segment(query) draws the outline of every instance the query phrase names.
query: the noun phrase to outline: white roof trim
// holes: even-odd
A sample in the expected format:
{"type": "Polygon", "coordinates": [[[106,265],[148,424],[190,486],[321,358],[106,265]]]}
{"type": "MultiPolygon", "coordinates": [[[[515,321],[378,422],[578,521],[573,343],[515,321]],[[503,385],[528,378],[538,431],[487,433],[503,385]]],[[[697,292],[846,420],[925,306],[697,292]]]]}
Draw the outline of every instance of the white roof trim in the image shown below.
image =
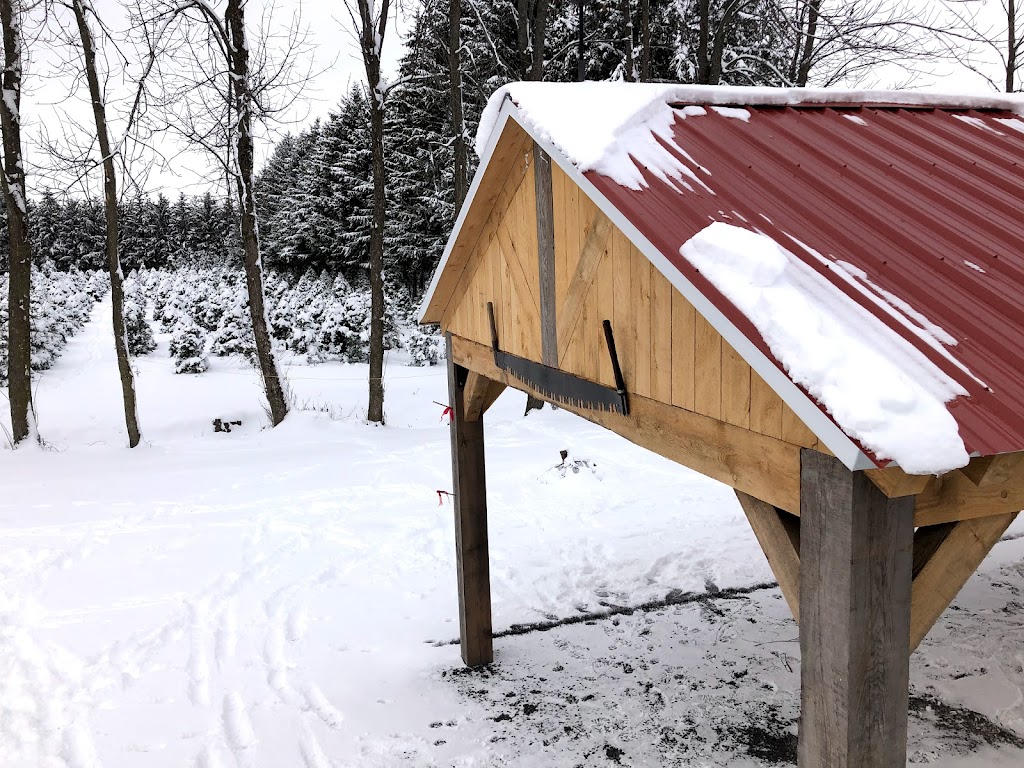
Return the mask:
{"type": "MultiPolygon", "coordinates": [[[[816,402],[804,392],[770,359],[751,341],[632,224],[551,142],[539,137],[527,120],[516,119],[517,123],[532,137],[618,228],[746,361],[844,465],[853,470],[875,469],[877,465],[819,407],[816,402]]],[[[518,118],[518,107],[506,98],[477,171],[471,188],[418,314],[421,321],[445,266],[498,138],[502,133],[507,119],[518,118]]]]}

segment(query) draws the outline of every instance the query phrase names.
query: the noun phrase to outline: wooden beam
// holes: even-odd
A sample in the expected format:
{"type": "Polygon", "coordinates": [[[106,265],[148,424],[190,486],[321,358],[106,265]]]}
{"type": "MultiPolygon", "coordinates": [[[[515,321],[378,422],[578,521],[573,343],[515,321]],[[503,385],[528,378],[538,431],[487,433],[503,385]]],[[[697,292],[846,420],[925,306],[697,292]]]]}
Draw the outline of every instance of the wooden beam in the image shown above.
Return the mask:
{"type": "Polygon", "coordinates": [[[914,539],[912,576],[915,580],[958,523],[944,523],[938,525],[920,527],[916,529],[914,539]]]}
{"type": "Polygon", "coordinates": [[[464,406],[464,418],[468,421],[475,421],[481,418],[490,406],[495,402],[497,398],[506,388],[504,384],[490,379],[474,371],[469,371],[465,382],[463,398],[464,406]]]}
{"type": "MultiPolygon", "coordinates": [[[[711,418],[630,393],[631,415],[626,417],[607,412],[560,406],[622,435],[631,441],[795,515],[800,515],[799,448],[788,443],[732,426],[711,418]]],[[[977,486],[961,472],[955,471],[930,480],[923,491],[915,497],[915,526],[930,526],[959,520],[1006,514],[1024,509],[1024,476],[1015,476],[1003,483],[977,486]]],[[[495,366],[490,347],[453,335],[453,349],[459,363],[492,379],[543,399],[542,395],[516,380],[511,380],[495,366]]]]}
{"type": "Polygon", "coordinates": [[[773,506],[740,491],[735,491],[740,503],[775,576],[781,591],[795,618],[799,622],[800,521],[798,517],[779,510],[773,506]]]}
{"type": "Polygon", "coordinates": [[[528,276],[528,266],[533,266],[525,264],[509,230],[507,224],[503,221],[498,227],[498,242],[522,306],[526,308],[531,316],[530,323],[539,328],[540,324],[539,301],[535,293],[535,289],[528,276]]]}
{"type": "MultiPolygon", "coordinates": [[[[692,412],[630,393],[630,415],[624,416],[613,412],[580,408],[560,403],[560,407],[607,428],[634,443],[793,514],[799,510],[799,482],[800,448],[776,439],[757,434],[692,412]]],[[[452,357],[458,365],[542,399],[544,395],[510,376],[495,366],[491,348],[452,334],[452,357]]]]}
{"type": "Polygon", "coordinates": [[[1009,453],[972,459],[968,465],[959,470],[976,485],[981,486],[1005,483],[1021,473],[1021,469],[1024,464],[1024,453],[1009,453]]]}
{"type": "Polygon", "coordinates": [[[450,428],[454,502],[461,650],[463,660],[469,667],[490,663],[493,659],[484,448],[484,423],[482,419],[471,421],[464,418],[466,387],[469,372],[454,361],[452,351],[452,336],[447,334],[449,404],[452,410],[450,428]]]}
{"type": "Polygon", "coordinates": [[[798,768],[893,768],[906,765],[914,497],[888,498],[862,473],[851,473],[839,460],[815,451],[802,451],[801,576],[800,580],[801,714],[798,747],[798,768]]]}
{"type": "Polygon", "coordinates": [[[916,498],[916,513],[915,526],[927,526],[947,522],[999,515],[1024,510],[1024,474],[1017,474],[1002,482],[977,485],[961,471],[953,471],[934,479],[916,498]]]}
{"type": "Polygon", "coordinates": [[[961,521],[954,524],[939,541],[931,556],[923,566],[913,582],[910,646],[911,650],[916,649],[935,623],[946,609],[1016,517],[1017,511],[1006,514],[961,521]]]}
{"type": "Polygon", "coordinates": [[[931,475],[914,475],[908,474],[898,467],[886,467],[884,468],[866,470],[866,474],[877,487],[889,498],[916,495],[922,492],[930,481],[935,477],[931,475]]]}
{"type": "Polygon", "coordinates": [[[534,169],[539,270],[539,293],[541,322],[542,361],[546,366],[558,367],[557,344],[554,229],[553,197],[551,167],[551,158],[535,141],[534,146],[534,169]]]}
{"type": "Polygon", "coordinates": [[[564,299],[558,313],[557,333],[559,362],[563,359],[571,341],[572,334],[581,314],[586,297],[596,275],[609,238],[614,228],[610,219],[599,209],[590,224],[589,231],[564,299]]]}

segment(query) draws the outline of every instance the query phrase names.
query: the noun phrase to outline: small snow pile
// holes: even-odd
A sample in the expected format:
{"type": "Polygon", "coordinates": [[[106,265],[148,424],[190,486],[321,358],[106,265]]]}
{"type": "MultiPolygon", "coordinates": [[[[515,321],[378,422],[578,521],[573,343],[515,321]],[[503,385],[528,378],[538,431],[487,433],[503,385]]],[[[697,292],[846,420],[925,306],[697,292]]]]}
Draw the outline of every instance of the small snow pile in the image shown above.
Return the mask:
{"type": "Polygon", "coordinates": [[[575,459],[567,449],[559,451],[561,462],[550,469],[546,472],[542,482],[546,483],[555,477],[563,479],[576,475],[584,477],[594,477],[599,480],[596,464],[584,459],[575,459]]]}
{"type": "Polygon", "coordinates": [[[967,391],[936,367],[914,347],[809,266],[764,235],[716,221],[681,246],[680,253],[751,321],[791,378],[806,389],[831,414],[840,428],[879,458],[896,461],[908,474],[939,474],[967,464],[969,458],[954,419],[944,404],[967,391]]]}

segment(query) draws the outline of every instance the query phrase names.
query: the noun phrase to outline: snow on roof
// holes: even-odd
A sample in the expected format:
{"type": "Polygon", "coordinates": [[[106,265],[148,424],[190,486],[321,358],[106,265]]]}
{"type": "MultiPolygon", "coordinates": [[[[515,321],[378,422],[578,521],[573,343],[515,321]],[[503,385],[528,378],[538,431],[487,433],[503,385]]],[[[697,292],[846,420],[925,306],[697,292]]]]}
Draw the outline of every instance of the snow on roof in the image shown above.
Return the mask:
{"type": "Polygon", "coordinates": [[[910,106],[1024,111],[1023,98],[994,95],[945,94],[927,91],[840,90],[836,89],[738,87],[612,82],[557,83],[519,82],[504,86],[491,96],[480,120],[476,138],[476,152],[482,158],[506,97],[518,107],[518,112],[537,136],[554,144],[582,172],[597,171],[632,189],[639,189],[645,182],[631,156],[665,182],[671,180],[689,190],[693,181],[704,184],[675,153],[689,160],[685,150],[673,140],[671,127],[679,113],[670,105],[681,104],[719,106],[718,114],[748,121],[748,111],[729,107],[742,106],[829,104],[894,104],[910,106]]]}
{"type": "Polygon", "coordinates": [[[881,459],[894,460],[908,473],[942,473],[966,465],[969,458],[955,420],[944,404],[968,392],[941,371],[916,348],[796,256],[765,235],[717,221],[686,241],[679,252],[751,321],[791,378],[819,401],[846,433],[881,459]]]}

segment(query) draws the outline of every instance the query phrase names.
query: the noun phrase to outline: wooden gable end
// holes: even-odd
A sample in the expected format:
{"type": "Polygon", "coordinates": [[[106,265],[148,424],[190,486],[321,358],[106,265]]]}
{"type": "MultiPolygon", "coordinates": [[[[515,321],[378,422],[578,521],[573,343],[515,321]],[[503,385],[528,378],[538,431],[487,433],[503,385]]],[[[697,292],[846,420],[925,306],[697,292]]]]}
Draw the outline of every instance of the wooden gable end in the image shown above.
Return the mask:
{"type": "MultiPolygon", "coordinates": [[[[612,387],[614,380],[602,328],[603,319],[611,320],[620,362],[629,392],[798,446],[827,450],[792,410],[559,167],[551,163],[551,205],[554,228],[554,321],[558,368],[612,387]]],[[[501,349],[542,363],[541,269],[538,245],[536,163],[533,144],[523,143],[516,163],[487,218],[441,320],[442,330],[484,345],[491,345],[486,303],[493,302],[501,349]]]]}

